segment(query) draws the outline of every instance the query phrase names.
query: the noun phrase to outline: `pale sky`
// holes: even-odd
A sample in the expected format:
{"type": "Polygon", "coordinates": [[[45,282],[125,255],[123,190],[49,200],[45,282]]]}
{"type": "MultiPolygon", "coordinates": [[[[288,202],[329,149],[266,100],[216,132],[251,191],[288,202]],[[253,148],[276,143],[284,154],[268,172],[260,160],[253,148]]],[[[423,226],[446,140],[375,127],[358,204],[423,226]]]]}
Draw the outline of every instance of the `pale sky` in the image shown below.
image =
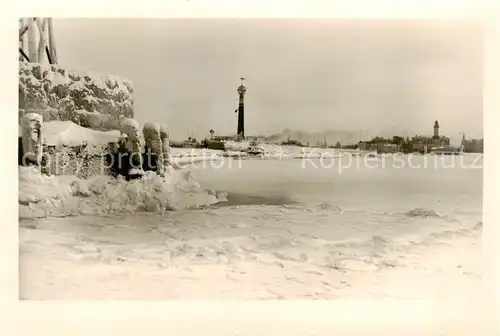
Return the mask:
{"type": "Polygon", "coordinates": [[[440,120],[441,134],[456,137],[463,131],[469,137],[482,137],[482,32],[478,25],[462,22],[329,20],[194,19],[54,19],[54,32],[60,66],[126,77],[134,83],[135,117],[139,122],[153,120],[168,123],[172,138],[183,139],[190,135],[203,138],[212,127],[218,135],[236,133],[238,96],[236,91],[242,75],[246,77],[247,93],[245,97],[245,135],[276,133],[286,128],[314,132],[332,129],[344,130],[367,129],[379,131],[389,128],[408,130],[416,134],[431,135],[434,120],[440,120]]]}

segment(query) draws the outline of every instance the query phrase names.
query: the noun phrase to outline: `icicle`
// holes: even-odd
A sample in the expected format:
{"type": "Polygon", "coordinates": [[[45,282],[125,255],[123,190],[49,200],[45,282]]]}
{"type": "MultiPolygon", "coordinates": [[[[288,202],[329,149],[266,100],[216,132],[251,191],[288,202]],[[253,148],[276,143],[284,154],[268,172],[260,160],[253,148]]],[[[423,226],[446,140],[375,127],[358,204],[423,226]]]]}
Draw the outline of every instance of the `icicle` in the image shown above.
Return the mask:
{"type": "Polygon", "coordinates": [[[28,29],[27,33],[28,39],[28,56],[30,60],[30,62],[33,62],[37,63],[38,61],[37,49],[35,31],[35,22],[33,17],[29,17],[31,18],[28,18],[28,29]]]}
{"type": "Polygon", "coordinates": [[[53,28],[52,23],[52,18],[48,18],[48,25],[49,45],[49,49],[51,57],[52,63],[54,64],[58,64],[57,55],[55,44],[53,28]]]}
{"type": "Polygon", "coordinates": [[[47,19],[43,19],[43,23],[41,17],[36,20],[39,32],[40,39],[39,37],[38,52],[38,62],[41,63],[45,60],[46,56],[45,51],[45,47],[47,43],[46,34],[47,36],[47,19]]]}

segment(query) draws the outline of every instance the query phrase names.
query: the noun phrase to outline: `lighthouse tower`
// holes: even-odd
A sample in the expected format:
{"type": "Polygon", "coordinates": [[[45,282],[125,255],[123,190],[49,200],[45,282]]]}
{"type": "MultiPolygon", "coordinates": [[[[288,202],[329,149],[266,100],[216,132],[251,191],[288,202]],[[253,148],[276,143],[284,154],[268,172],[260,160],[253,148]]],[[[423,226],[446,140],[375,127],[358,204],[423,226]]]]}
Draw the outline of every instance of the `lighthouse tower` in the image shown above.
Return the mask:
{"type": "Polygon", "coordinates": [[[244,77],[241,77],[241,84],[238,88],[237,91],[239,95],[239,105],[237,110],[235,111],[239,114],[238,115],[237,134],[238,138],[244,139],[244,96],[246,92],[246,87],[242,84],[245,79],[244,77]]]}
{"type": "Polygon", "coordinates": [[[437,120],[436,119],[434,126],[434,136],[432,137],[436,138],[439,138],[439,124],[437,120]]]}

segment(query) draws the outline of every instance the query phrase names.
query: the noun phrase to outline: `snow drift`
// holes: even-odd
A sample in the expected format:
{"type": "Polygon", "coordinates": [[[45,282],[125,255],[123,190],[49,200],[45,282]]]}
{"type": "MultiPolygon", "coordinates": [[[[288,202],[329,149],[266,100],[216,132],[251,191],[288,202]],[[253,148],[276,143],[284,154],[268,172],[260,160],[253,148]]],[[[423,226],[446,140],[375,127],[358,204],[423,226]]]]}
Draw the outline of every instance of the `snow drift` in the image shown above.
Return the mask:
{"type": "Polygon", "coordinates": [[[86,179],[80,179],[73,175],[51,176],[43,175],[34,167],[27,167],[19,166],[19,194],[20,218],[41,217],[55,217],[81,215],[130,214],[137,212],[159,212],[197,207],[217,203],[216,193],[203,190],[188,171],[169,169],[165,179],[152,172],[147,172],[142,179],[130,181],[105,175],[96,175],[86,179]]]}
{"type": "Polygon", "coordinates": [[[93,145],[105,144],[109,142],[118,141],[120,134],[119,130],[105,131],[99,131],[83,127],[70,121],[52,121],[43,123],[42,128],[44,137],[43,140],[44,144],[51,146],[63,145],[72,146],[78,146],[85,143],[93,145]]]}

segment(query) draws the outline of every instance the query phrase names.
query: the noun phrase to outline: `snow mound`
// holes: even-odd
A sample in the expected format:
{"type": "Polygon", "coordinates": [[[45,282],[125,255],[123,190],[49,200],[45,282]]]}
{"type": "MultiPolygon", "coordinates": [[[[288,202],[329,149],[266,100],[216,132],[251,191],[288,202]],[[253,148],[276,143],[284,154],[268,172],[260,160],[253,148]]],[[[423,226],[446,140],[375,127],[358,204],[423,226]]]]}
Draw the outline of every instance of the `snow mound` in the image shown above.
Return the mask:
{"type": "Polygon", "coordinates": [[[225,150],[232,151],[246,151],[250,146],[250,142],[248,141],[243,141],[239,142],[235,141],[226,141],[224,145],[225,149],[225,150]]]}
{"type": "Polygon", "coordinates": [[[160,124],[157,122],[148,121],[144,123],[143,128],[145,130],[149,130],[154,131],[159,133],[160,131],[160,124]]]}
{"type": "Polygon", "coordinates": [[[80,179],[71,175],[53,176],[42,175],[35,167],[27,167],[19,166],[19,193],[20,217],[55,217],[81,215],[126,214],[138,212],[158,212],[203,206],[213,204],[218,202],[217,196],[202,189],[198,183],[188,171],[169,169],[165,179],[152,172],[148,172],[140,179],[126,182],[123,178],[116,178],[106,175],[96,175],[86,179],[80,179]]]}
{"type": "Polygon", "coordinates": [[[424,218],[428,217],[441,218],[442,216],[432,209],[423,207],[424,208],[416,208],[409,211],[405,213],[406,216],[411,217],[424,217],[424,218]]]}
{"type": "Polygon", "coordinates": [[[110,142],[117,141],[120,134],[119,130],[107,131],[99,131],[80,126],[70,121],[51,121],[43,123],[42,130],[44,144],[49,145],[60,145],[77,146],[85,143],[93,145],[104,144],[110,142]]]}

